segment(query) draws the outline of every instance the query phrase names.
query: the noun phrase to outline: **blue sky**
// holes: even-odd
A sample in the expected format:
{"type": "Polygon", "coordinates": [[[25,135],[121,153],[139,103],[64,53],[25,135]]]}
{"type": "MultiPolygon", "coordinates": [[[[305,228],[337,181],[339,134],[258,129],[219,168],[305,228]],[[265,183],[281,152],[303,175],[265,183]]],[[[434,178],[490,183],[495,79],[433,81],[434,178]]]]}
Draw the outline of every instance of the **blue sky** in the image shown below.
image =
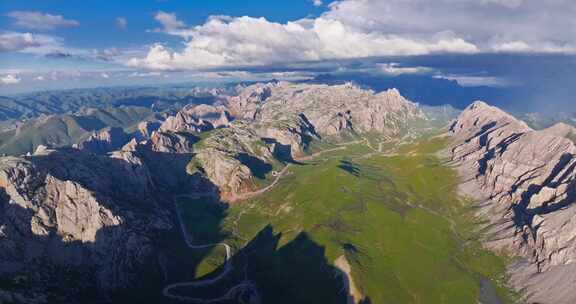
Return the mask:
{"type": "MultiPolygon", "coordinates": [[[[30,29],[15,25],[14,19],[6,16],[11,11],[30,11],[62,16],[66,19],[79,21],[79,26],[60,28],[48,31],[43,30],[38,33],[53,35],[63,39],[69,48],[90,49],[123,48],[136,49],[161,41],[167,45],[179,45],[179,39],[167,37],[151,31],[159,26],[153,17],[160,11],[175,12],[190,25],[202,24],[211,15],[227,15],[238,16],[249,15],[264,16],[271,21],[285,22],[319,14],[327,8],[314,6],[312,2],[307,0],[281,1],[271,6],[268,1],[259,0],[243,2],[232,0],[197,1],[175,0],[130,0],[126,1],[66,0],[3,0],[0,4],[0,29],[6,31],[30,32],[30,29]],[[117,18],[126,20],[125,30],[117,27],[117,18]]],[[[73,67],[80,65],[85,68],[89,67],[100,68],[111,65],[105,65],[100,62],[86,62],[53,60],[14,53],[9,54],[1,53],[0,58],[0,68],[16,69],[25,67],[49,69],[73,67]]]]}
{"type": "MultiPolygon", "coordinates": [[[[192,25],[203,23],[210,15],[253,16],[264,16],[271,21],[284,22],[320,14],[326,7],[315,7],[311,1],[302,0],[279,1],[270,6],[270,1],[258,0],[253,1],[219,0],[202,1],[194,0],[128,0],[124,1],[98,0],[3,0],[0,6],[1,12],[20,11],[38,11],[63,16],[80,22],[80,26],[73,28],[58,29],[53,32],[69,41],[71,46],[90,48],[115,47],[127,47],[155,42],[159,39],[152,33],[145,34],[146,30],[152,29],[158,26],[153,17],[158,11],[177,12],[180,18],[192,25]],[[125,30],[119,30],[114,26],[118,17],[126,18],[128,25],[125,30]]],[[[0,21],[0,28],[5,29],[20,30],[13,25],[13,19],[2,17],[0,21]]]]}
{"type": "Polygon", "coordinates": [[[301,0],[279,1],[196,0],[140,0],[122,1],[100,0],[3,0],[0,4],[0,95],[39,90],[118,85],[141,85],[208,81],[212,82],[273,79],[302,80],[317,78],[362,81],[377,89],[396,85],[411,93],[418,86],[423,93],[412,95],[419,102],[465,104],[471,99],[492,99],[509,106],[539,108],[545,104],[560,108],[572,105],[574,100],[566,90],[567,85],[576,75],[576,2],[569,0],[343,0],[337,1],[301,0]]]}

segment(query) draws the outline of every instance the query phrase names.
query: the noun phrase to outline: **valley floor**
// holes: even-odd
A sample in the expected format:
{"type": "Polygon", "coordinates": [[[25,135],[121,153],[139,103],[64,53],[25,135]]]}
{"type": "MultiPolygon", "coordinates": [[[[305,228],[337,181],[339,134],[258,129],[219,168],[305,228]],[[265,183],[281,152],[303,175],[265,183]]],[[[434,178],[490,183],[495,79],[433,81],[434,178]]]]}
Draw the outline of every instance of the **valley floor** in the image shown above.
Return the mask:
{"type": "MultiPolygon", "coordinates": [[[[178,201],[186,227],[196,244],[225,242],[233,247],[232,269],[226,277],[210,286],[177,290],[180,294],[218,298],[225,291],[246,281],[255,284],[262,303],[465,303],[512,303],[515,297],[505,286],[505,259],[482,249],[477,231],[477,223],[466,204],[456,195],[457,175],[435,154],[447,144],[445,137],[427,141],[404,146],[390,152],[376,153],[364,144],[350,145],[292,165],[269,191],[226,209],[215,208],[213,204],[200,199],[182,198],[178,201]],[[341,264],[349,264],[350,273],[343,273],[341,264]],[[351,285],[341,278],[345,275],[351,279],[351,285]],[[351,300],[349,292],[352,288],[355,300],[351,300]]],[[[209,253],[204,253],[202,260],[195,270],[196,277],[217,275],[222,270],[225,253],[216,247],[209,253]]],[[[252,295],[241,295],[230,303],[247,302],[252,295]]]]}

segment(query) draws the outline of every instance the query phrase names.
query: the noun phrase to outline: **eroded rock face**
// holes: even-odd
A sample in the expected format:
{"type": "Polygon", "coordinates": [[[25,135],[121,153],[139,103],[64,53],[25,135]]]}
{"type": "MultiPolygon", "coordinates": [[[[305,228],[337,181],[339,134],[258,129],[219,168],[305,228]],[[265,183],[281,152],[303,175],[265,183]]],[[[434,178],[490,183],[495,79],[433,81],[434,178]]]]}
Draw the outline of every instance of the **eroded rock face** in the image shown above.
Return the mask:
{"type": "Polygon", "coordinates": [[[73,149],[59,151],[42,149],[33,156],[24,158],[9,157],[0,159],[0,187],[2,194],[0,201],[0,268],[2,276],[25,277],[33,288],[32,292],[42,293],[47,286],[57,286],[58,290],[49,291],[63,297],[76,298],[84,288],[96,288],[102,296],[119,289],[128,288],[137,282],[139,274],[146,268],[155,267],[147,263],[155,258],[156,252],[150,237],[155,232],[171,228],[168,216],[153,198],[153,190],[149,173],[137,157],[127,152],[120,152],[113,157],[96,156],[73,149]],[[73,285],[65,283],[68,275],[79,276],[73,285]],[[136,211],[147,207],[155,211],[144,214],[136,211]],[[50,280],[51,284],[46,284],[45,280],[50,280]]]}
{"type": "Polygon", "coordinates": [[[137,136],[134,137],[138,140],[145,140],[150,139],[154,131],[156,131],[160,128],[161,124],[160,122],[156,121],[145,121],[138,124],[138,131],[137,136]]]}
{"type": "Polygon", "coordinates": [[[153,133],[149,141],[152,150],[154,151],[166,153],[193,153],[193,145],[197,140],[194,135],[183,132],[159,132],[161,131],[153,133]]]}
{"type": "Polygon", "coordinates": [[[320,140],[321,136],[317,134],[315,128],[303,113],[294,117],[290,120],[286,120],[279,122],[267,122],[255,124],[254,129],[263,142],[271,146],[274,152],[276,158],[286,161],[290,161],[296,158],[303,156],[310,143],[315,140],[320,140]]]}
{"type": "Polygon", "coordinates": [[[253,182],[256,174],[262,176],[269,172],[263,172],[262,170],[270,169],[271,165],[275,160],[272,149],[249,124],[239,122],[228,128],[215,131],[210,137],[203,141],[200,148],[192,162],[191,166],[191,170],[199,170],[220,189],[221,195],[225,197],[231,194],[246,192],[256,189],[253,182]]]}
{"type": "Polygon", "coordinates": [[[576,178],[576,148],[573,142],[565,137],[564,127],[560,126],[540,131],[532,130],[524,123],[496,108],[481,102],[476,102],[467,108],[451,126],[450,131],[456,139],[457,144],[449,151],[453,161],[467,181],[460,187],[464,193],[486,203],[480,205],[479,213],[489,221],[487,228],[489,235],[485,245],[496,250],[504,250],[525,258],[510,267],[511,283],[519,290],[523,290],[526,303],[572,303],[576,297],[576,289],[574,289],[576,260],[576,178]]]}
{"type": "Polygon", "coordinates": [[[238,117],[260,121],[280,121],[298,115],[304,115],[317,133],[323,136],[339,136],[351,131],[362,133],[374,132],[384,135],[398,135],[411,121],[425,118],[417,105],[403,98],[397,90],[393,89],[377,94],[372,91],[362,89],[350,84],[332,86],[324,85],[294,84],[283,82],[260,84],[247,87],[237,96],[229,98],[228,105],[232,113],[238,117]]]}
{"type": "Polygon", "coordinates": [[[544,133],[555,136],[568,138],[571,139],[575,138],[576,134],[576,128],[572,126],[565,123],[558,123],[548,128],[543,130],[544,133]]]}
{"type": "MultiPolygon", "coordinates": [[[[339,142],[348,135],[357,137],[362,134],[371,133],[385,138],[398,135],[408,128],[410,122],[425,118],[416,105],[406,100],[394,89],[379,94],[350,85],[333,86],[300,84],[294,84],[283,82],[268,83],[239,88],[238,96],[228,98],[225,104],[228,110],[222,110],[222,106],[212,107],[194,107],[180,113],[173,119],[163,125],[163,130],[180,130],[186,132],[196,132],[205,112],[215,118],[226,122],[224,113],[230,113],[235,120],[227,128],[214,131],[197,147],[196,155],[189,168],[191,172],[201,172],[220,189],[223,196],[247,192],[254,190],[254,178],[264,178],[274,165],[282,165],[305,155],[311,142],[321,140],[339,142]],[[187,120],[183,117],[195,117],[187,120]]],[[[212,122],[213,129],[218,127],[212,122]]]]}
{"type": "Polygon", "coordinates": [[[185,132],[202,132],[223,127],[227,127],[230,123],[231,118],[226,108],[222,106],[215,106],[202,104],[200,105],[195,105],[187,107],[179,112],[174,116],[168,117],[164,123],[160,126],[160,131],[185,132]]]}
{"type": "Polygon", "coordinates": [[[112,151],[119,149],[124,145],[130,140],[129,136],[124,131],[122,128],[115,127],[112,127],[93,133],[90,137],[76,145],[77,149],[88,151],[92,153],[99,154],[105,154],[112,151]]]}

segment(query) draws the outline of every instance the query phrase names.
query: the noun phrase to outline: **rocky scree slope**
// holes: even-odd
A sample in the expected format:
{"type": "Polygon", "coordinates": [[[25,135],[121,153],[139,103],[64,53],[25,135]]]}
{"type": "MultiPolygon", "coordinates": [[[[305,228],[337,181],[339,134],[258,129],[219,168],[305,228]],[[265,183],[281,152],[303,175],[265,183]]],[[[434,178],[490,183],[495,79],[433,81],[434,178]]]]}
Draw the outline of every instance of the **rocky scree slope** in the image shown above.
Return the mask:
{"type": "Polygon", "coordinates": [[[576,301],[576,209],[576,145],[566,137],[573,132],[573,127],[561,124],[544,130],[536,131],[523,122],[502,111],[483,102],[474,102],[450,125],[450,131],[457,142],[449,151],[452,162],[467,181],[461,185],[462,193],[484,203],[478,205],[478,214],[487,221],[485,228],[488,236],[485,243],[491,249],[502,251],[521,257],[509,267],[510,283],[521,292],[523,300],[528,303],[568,304],[576,301]]]}

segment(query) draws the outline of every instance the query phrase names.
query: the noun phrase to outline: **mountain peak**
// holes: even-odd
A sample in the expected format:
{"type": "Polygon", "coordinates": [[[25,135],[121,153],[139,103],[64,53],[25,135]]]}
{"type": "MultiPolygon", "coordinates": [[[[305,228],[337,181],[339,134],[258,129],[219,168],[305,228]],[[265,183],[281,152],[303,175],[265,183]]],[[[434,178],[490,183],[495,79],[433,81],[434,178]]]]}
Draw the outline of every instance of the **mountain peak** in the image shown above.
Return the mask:
{"type": "Polygon", "coordinates": [[[467,110],[478,109],[478,108],[493,107],[488,104],[488,103],[484,102],[486,101],[476,100],[465,109],[467,110]]]}
{"type": "Polygon", "coordinates": [[[497,107],[490,105],[483,101],[475,101],[464,110],[450,127],[450,131],[455,134],[459,134],[466,137],[473,134],[484,131],[505,126],[517,134],[533,130],[525,123],[497,107]]]}
{"type": "Polygon", "coordinates": [[[398,96],[398,97],[402,96],[400,92],[397,88],[391,88],[387,90],[386,89],[386,93],[393,96],[398,96]]]}

